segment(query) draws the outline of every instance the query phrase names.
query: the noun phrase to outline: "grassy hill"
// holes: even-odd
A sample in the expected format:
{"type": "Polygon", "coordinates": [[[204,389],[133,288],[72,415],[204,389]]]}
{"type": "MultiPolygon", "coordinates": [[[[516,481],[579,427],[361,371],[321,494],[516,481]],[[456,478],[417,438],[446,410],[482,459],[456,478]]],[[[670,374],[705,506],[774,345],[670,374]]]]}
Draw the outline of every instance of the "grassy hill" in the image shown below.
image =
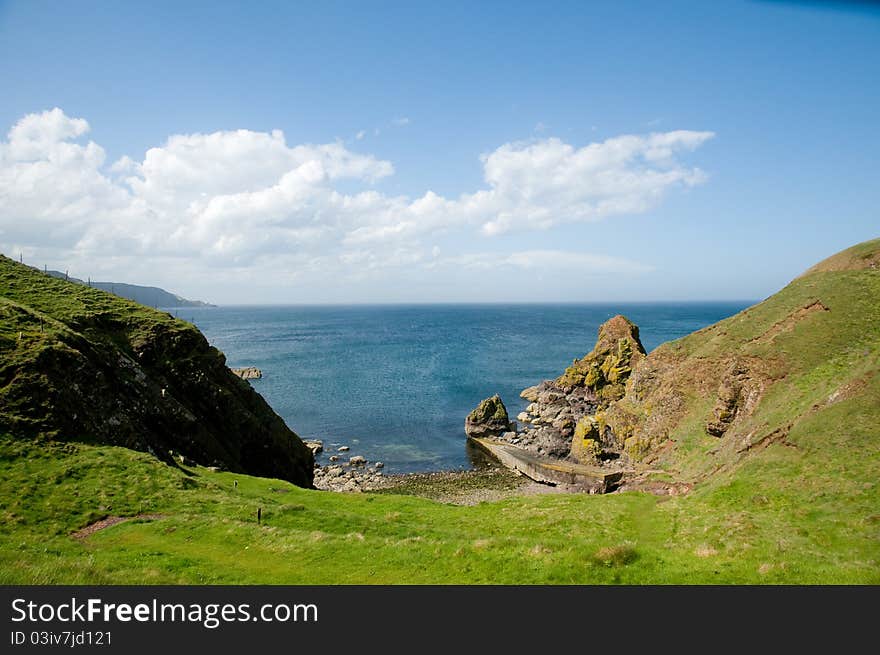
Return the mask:
{"type": "Polygon", "coordinates": [[[0,256],[0,430],[24,438],[48,437],[123,446],[149,452],[170,463],[170,451],[204,465],[214,465],[235,471],[282,478],[311,487],[313,459],[310,451],[249,385],[227,369],[225,359],[192,324],[103,291],[60,279],[0,256]]]}
{"type": "Polygon", "coordinates": [[[692,489],[687,494],[659,496],[635,490],[603,496],[561,494],[517,497],[471,506],[457,506],[397,493],[339,494],[302,489],[280,480],[213,471],[199,466],[171,468],[147,454],[115,446],[0,437],[0,583],[839,583],[880,584],[880,269],[880,239],[846,251],[811,269],[773,297],[729,319],[657,349],[639,363],[628,381],[625,396],[609,410],[609,423],[644,468],[645,481],[678,481],[692,489]],[[90,534],[76,532],[105,517],[135,517],[90,534]],[[256,523],[257,508],[262,508],[263,524],[256,523]]]}
{"type": "Polygon", "coordinates": [[[697,483],[711,480],[715,485],[729,474],[741,475],[754,459],[769,459],[768,447],[782,461],[841,463],[853,472],[839,476],[869,483],[879,474],[880,409],[880,240],[873,240],[840,253],[814,267],[768,299],[729,318],[676,341],[661,345],[635,368],[623,398],[607,411],[607,421],[631,454],[646,463],[662,466],[681,480],[697,483]]]}

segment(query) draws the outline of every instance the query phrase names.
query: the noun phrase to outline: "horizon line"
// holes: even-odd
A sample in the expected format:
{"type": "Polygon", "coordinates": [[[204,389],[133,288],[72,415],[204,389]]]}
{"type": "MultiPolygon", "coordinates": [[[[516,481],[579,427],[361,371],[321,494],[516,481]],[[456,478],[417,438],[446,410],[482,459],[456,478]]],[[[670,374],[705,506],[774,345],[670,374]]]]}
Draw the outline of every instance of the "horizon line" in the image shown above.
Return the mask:
{"type": "Polygon", "coordinates": [[[291,302],[241,303],[216,303],[212,302],[202,306],[184,306],[158,307],[158,309],[212,309],[233,308],[306,307],[311,308],[322,307],[412,307],[451,306],[521,305],[544,306],[567,305],[611,305],[616,304],[631,305],[722,303],[741,304],[745,303],[756,304],[764,299],[735,298],[731,299],[717,298],[715,299],[693,299],[633,300],[589,300],[553,301],[535,300],[467,301],[386,301],[364,302],[291,302]]]}

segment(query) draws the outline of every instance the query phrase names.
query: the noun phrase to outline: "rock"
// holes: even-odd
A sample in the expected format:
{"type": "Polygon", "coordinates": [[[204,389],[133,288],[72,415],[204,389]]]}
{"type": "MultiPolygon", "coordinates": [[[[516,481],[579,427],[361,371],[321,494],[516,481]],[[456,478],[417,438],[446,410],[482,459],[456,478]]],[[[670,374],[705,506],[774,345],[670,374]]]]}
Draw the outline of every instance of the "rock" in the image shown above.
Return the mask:
{"type": "Polygon", "coordinates": [[[337,448],[338,453],[339,452],[346,452],[350,450],[350,447],[348,446],[341,446],[337,448]]]}
{"type": "Polygon", "coordinates": [[[375,468],[377,469],[381,469],[384,468],[384,463],[380,461],[377,461],[375,464],[375,468]]]}
{"type": "Polygon", "coordinates": [[[329,468],[327,472],[329,476],[334,477],[341,477],[344,473],[344,469],[340,466],[334,466],[329,468]]]}
{"type": "Polygon", "coordinates": [[[595,463],[602,452],[601,439],[602,441],[601,428],[599,421],[594,416],[584,416],[577,423],[571,445],[571,456],[578,461],[582,463],[595,463]]]}
{"type": "Polygon", "coordinates": [[[338,461],[339,460],[339,456],[337,455],[332,455],[329,457],[329,461],[334,462],[338,461]]]}
{"type": "MultiPolygon", "coordinates": [[[[498,396],[483,401],[467,418],[465,429],[469,436],[500,438],[508,444],[543,458],[574,461],[615,470],[628,466],[629,457],[624,447],[625,440],[616,434],[607,414],[608,408],[624,395],[628,382],[636,366],[641,364],[646,356],[638,334],[638,328],[623,316],[616,316],[601,326],[596,344],[592,351],[572,364],[558,379],[545,381],[521,391],[521,397],[530,402],[526,410],[518,414],[514,422],[509,421],[498,396]]],[[[726,411],[733,413],[735,406],[729,399],[736,395],[725,387],[719,391],[719,410],[711,418],[717,423],[727,417],[726,411]]],[[[718,430],[714,422],[708,428],[718,430]]],[[[625,427],[626,421],[616,420],[625,427]]]]}
{"type": "Polygon", "coordinates": [[[560,415],[561,416],[552,422],[552,427],[562,433],[571,433],[575,427],[575,422],[570,414],[564,416],[560,415]]]}
{"type": "Polygon", "coordinates": [[[366,465],[367,461],[363,456],[354,456],[349,459],[349,464],[352,466],[357,466],[361,467],[366,465]]]}
{"type": "Polygon", "coordinates": [[[534,402],[538,399],[538,395],[540,391],[540,385],[535,385],[525,389],[520,393],[520,397],[530,402],[534,402]]]}
{"type": "Polygon", "coordinates": [[[314,455],[316,455],[323,452],[323,441],[313,440],[315,441],[304,441],[305,445],[311,450],[314,455]]]}
{"type": "Polygon", "coordinates": [[[543,422],[548,423],[552,423],[559,415],[563,410],[563,406],[555,404],[545,407],[541,413],[540,418],[543,422]]]}
{"type": "Polygon", "coordinates": [[[510,430],[511,425],[506,408],[498,394],[483,400],[467,417],[465,423],[465,433],[471,438],[496,437],[510,430]]]}
{"type": "Polygon", "coordinates": [[[255,367],[243,367],[241,368],[231,368],[232,373],[244,380],[251,379],[262,379],[262,374],[261,370],[255,367]]]}
{"type": "Polygon", "coordinates": [[[712,411],[712,417],[707,423],[705,429],[708,434],[715,437],[722,437],[739,413],[743,403],[744,389],[744,381],[748,381],[748,370],[736,361],[725,374],[722,379],[718,389],[716,402],[712,411]]]}
{"type": "Polygon", "coordinates": [[[626,382],[636,364],[646,356],[644,348],[640,342],[638,327],[622,315],[617,315],[600,326],[597,341],[594,349],[580,360],[576,360],[554,383],[563,390],[585,386],[604,406],[623,397],[626,382]]]}

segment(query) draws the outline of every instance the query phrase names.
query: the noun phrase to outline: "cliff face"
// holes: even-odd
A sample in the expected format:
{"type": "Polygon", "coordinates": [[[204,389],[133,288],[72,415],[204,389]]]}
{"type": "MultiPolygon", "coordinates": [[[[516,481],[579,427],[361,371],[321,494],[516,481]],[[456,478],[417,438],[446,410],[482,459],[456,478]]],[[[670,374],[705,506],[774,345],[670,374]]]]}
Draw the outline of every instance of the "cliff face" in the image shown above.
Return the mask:
{"type": "Polygon", "coordinates": [[[164,461],[171,461],[170,451],[201,464],[218,466],[234,471],[284,479],[305,487],[312,484],[313,454],[250,386],[227,369],[224,355],[210,345],[196,327],[160,312],[91,288],[56,279],[0,255],[0,429],[25,439],[39,436],[117,445],[150,452],[164,461]]]}

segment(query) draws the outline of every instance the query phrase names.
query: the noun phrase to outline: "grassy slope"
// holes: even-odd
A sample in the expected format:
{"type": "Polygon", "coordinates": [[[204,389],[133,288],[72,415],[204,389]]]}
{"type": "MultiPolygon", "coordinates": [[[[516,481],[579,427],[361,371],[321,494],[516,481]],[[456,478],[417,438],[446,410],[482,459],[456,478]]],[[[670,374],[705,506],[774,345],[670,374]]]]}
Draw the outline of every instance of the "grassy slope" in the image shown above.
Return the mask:
{"type": "MultiPolygon", "coordinates": [[[[880,291],[880,270],[863,267],[880,255],[880,240],[874,240],[835,255],[811,270],[768,299],[736,315],[679,340],[663,345],[650,356],[676,362],[664,372],[687,398],[685,416],[671,425],[670,434],[676,445],[660,460],[679,477],[704,482],[703,487],[713,488],[725,479],[725,471],[738,477],[751,467],[754,459],[793,462],[811,468],[815,463],[840,472],[840,482],[872,483],[880,472],[880,291]],[[748,361],[754,377],[761,378],[763,393],[754,408],[739,415],[721,440],[707,435],[705,427],[725,365],[733,360],[748,361]],[[785,438],[766,450],[761,447],[763,440],[787,431],[785,438]],[[827,309],[806,312],[802,309],[819,302],[827,309]],[[845,261],[850,270],[841,270],[845,261]]],[[[765,482],[776,488],[788,488],[794,481],[790,476],[780,475],[765,482]]],[[[643,404],[650,407],[650,393],[643,404]]]]}
{"type": "MultiPolygon", "coordinates": [[[[86,286],[74,285],[63,280],[34,273],[22,276],[22,267],[0,255],[0,352],[4,353],[0,365],[0,372],[5,378],[7,370],[15,371],[32,362],[50,361],[85,338],[94,343],[111,345],[112,336],[123,339],[107,329],[106,325],[127,326],[126,340],[137,342],[148,339],[154,329],[161,328],[170,333],[195,331],[194,327],[167,314],[86,286]],[[77,326],[79,330],[71,329],[71,325],[77,326]]],[[[17,407],[19,400],[7,397],[8,388],[0,387],[0,413],[17,417],[40,413],[17,407]]],[[[48,397],[29,401],[49,404],[48,397]]]]}
{"type": "Polygon", "coordinates": [[[666,499],[634,492],[609,496],[561,495],[523,497],[468,507],[448,505],[410,496],[330,493],[304,490],[282,481],[195,469],[191,475],[160,464],[147,455],[115,447],[37,444],[1,439],[2,473],[0,484],[4,530],[0,538],[0,583],[633,583],[728,583],[733,582],[880,583],[877,563],[880,520],[875,489],[851,488],[841,495],[837,471],[792,471],[792,475],[817,475],[795,498],[767,487],[765,467],[777,467],[773,457],[747,469],[733,484],[723,484],[711,492],[666,499]],[[162,512],[164,519],[122,523],[77,541],[70,532],[106,515],[132,515],[162,512]],[[255,522],[257,507],[263,508],[264,525],[255,522]]]}
{"type": "MultiPolygon", "coordinates": [[[[523,497],[464,508],[409,496],[329,493],[303,490],[281,481],[194,469],[191,475],[164,465],[146,455],[119,448],[0,440],[0,583],[817,583],[880,583],[880,337],[880,272],[837,265],[800,278],[778,295],[718,325],[664,347],[671,357],[696,357],[706,361],[732,353],[773,358],[768,370],[773,380],[755,412],[737,422],[721,440],[706,435],[703,426],[712,402],[693,390],[684,419],[674,426],[675,445],[662,462],[669,472],[698,482],[688,496],[667,498],[632,492],[604,496],[558,495],[523,497]],[[161,512],[164,519],[126,522],[77,541],[69,533],[103,516],[161,512]],[[812,313],[773,339],[742,344],[762,335],[791,312],[818,298],[832,311],[812,313]],[[752,444],[780,423],[791,424],[787,439],[737,455],[733,445],[754,431],[752,444]],[[254,522],[257,507],[263,507],[264,526],[254,522]]],[[[880,242],[861,247],[872,257],[880,242]]]]}
{"type": "Polygon", "coordinates": [[[52,277],[0,255],[0,430],[25,438],[53,434],[56,438],[123,446],[166,455],[170,449],[204,464],[216,464],[228,469],[281,477],[311,487],[313,455],[255,391],[227,369],[224,355],[212,347],[193,324],[106,292],[52,277]]]}

